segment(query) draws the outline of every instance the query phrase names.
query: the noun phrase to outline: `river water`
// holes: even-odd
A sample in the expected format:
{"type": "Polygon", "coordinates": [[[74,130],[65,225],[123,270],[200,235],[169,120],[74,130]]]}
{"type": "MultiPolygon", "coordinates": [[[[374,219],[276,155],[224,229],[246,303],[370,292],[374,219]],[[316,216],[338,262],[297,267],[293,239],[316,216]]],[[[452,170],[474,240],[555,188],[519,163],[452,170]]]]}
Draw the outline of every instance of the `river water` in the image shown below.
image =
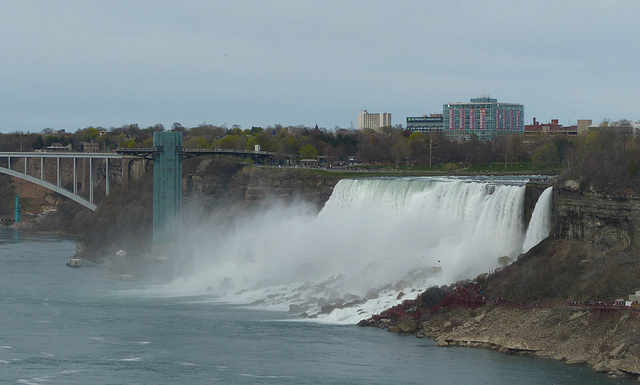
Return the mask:
{"type": "Polygon", "coordinates": [[[515,356],[475,348],[438,348],[431,340],[393,334],[378,329],[304,321],[285,312],[268,311],[222,303],[209,295],[185,296],[168,295],[156,286],[141,283],[110,280],[102,276],[102,267],[68,268],[65,263],[76,247],[72,241],[58,237],[22,235],[9,228],[0,228],[0,382],[10,384],[379,384],[623,384],[632,382],[593,373],[590,369],[539,358],[515,356]]]}

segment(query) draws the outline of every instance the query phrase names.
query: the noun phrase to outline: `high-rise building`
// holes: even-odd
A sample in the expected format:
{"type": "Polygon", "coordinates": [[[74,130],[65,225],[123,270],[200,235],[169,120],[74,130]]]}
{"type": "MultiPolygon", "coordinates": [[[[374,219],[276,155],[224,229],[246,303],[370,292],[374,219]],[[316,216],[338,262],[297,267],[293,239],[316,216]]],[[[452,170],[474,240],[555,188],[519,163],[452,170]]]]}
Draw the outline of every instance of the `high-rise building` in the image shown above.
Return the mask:
{"type": "Polygon", "coordinates": [[[391,127],[391,113],[368,113],[367,110],[363,110],[358,114],[357,121],[357,129],[361,130],[365,129],[369,129],[377,131],[384,127],[391,127]]]}
{"type": "Polygon", "coordinates": [[[495,99],[484,97],[471,99],[469,103],[449,103],[443,105],[443,131],[447,136],[457,139],[464,139],[469,138],[474,135],[481,139],[491,139],[504,134],[518,134],[524,132],[524,107],[522,104],[504,103],[500,103],[495,99]]]}

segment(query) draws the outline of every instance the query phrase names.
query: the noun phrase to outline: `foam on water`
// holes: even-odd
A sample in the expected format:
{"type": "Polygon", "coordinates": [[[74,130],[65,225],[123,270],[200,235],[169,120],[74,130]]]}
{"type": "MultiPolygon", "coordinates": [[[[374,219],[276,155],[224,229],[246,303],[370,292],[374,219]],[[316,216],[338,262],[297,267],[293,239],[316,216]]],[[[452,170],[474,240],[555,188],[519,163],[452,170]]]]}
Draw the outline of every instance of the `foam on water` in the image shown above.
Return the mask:
{"type": "Polygon", "coordinates": [[[200,232],[190,228],[191,237],[185,250],[195,268],[189,275],[164,288],[168,294],[189,295],[207,292],[227,302],[250,304],[269,309],[290,311],[312,317],[319,322],[353,323],[394,305],[403,299],[414,298],[422,289],[476,276],[498,267],[498,257],[506,256],[514,258],[522,251],[525,233],[523,215],[525,179],[504,184],[494,182],[441,178],[376,178],[342,180],[335,187],[332,195],[319,214],[304,203],[292,205],[277,204],[229,223],[216,222],[200,226],[200,232]]]}

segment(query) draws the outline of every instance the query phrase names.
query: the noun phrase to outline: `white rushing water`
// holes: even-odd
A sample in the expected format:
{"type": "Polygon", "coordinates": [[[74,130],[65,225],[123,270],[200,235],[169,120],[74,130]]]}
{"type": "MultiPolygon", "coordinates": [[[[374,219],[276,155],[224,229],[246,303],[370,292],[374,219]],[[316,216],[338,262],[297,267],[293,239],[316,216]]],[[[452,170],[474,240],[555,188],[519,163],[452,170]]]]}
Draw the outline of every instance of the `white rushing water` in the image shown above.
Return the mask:
{"type": "Polygon", "coordinates": [[[523,252],[525,253],[542,240],[548,236],[551,229],[552,203],[553,191],[553,187],[547,187],[540,196],[532,214],[532,216],[527,230],[525,240],[523,246],[523,252]]]}
{"type": "Polygon", "coordinates": [[[230,302],[250,303],[272,309],[293,311],[311,316],[320,321],[336,323],[354,323],[398,303],[403,299],[414,298],[422,289],[475,277],[499,267],[498,258],[505,256],[515,259],[522,250],[525,233],[523,221],[524,179],[510,183],[440,178],[379,178],[343,180],[337,184],[331,197],[319,214],[303,203],[292,205],[276,205],[226,224],[217,222],[200,226],[200,231],[192,231],[190,255],[196,266],[192,274],[175,282],[167,290],[180,293],[207,290],[230,302]]]}

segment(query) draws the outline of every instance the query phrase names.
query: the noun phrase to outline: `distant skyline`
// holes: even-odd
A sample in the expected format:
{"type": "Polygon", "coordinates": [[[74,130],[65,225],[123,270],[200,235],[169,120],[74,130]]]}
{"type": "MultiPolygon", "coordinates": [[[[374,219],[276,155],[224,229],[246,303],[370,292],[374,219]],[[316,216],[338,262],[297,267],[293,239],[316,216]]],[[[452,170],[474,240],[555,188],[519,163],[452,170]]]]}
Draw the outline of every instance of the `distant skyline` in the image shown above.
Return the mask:
{"type": "Polygon", "coordinates": [[[524,104],[525,124],[557,119],[565,126],[582,119],[640,120],[640,47],[635,41],[640,32],[640,2],[634,0],[610,2],[583,0],[525,2],[507,0],[428,2],[415,0],[395,1],[333,1],[305,2],[289,0],[214,2],[206,0],[140,0],[128,1],[32,0],[3,2],[0,18],[2,61],[0,97],[0,132],[39,132],[45,128],[75,130],[90,126],[115,127],[135,123],[144,128],[161,122],[168,130],[175,121],[188,128],[205,122],[212,125],[269,126],[276,124],[350,128],[360,110],[392,113],[392,123],[406,125],[406,117],[442,112],[442,104],[488,95],[503,102],[524,104]]]}

